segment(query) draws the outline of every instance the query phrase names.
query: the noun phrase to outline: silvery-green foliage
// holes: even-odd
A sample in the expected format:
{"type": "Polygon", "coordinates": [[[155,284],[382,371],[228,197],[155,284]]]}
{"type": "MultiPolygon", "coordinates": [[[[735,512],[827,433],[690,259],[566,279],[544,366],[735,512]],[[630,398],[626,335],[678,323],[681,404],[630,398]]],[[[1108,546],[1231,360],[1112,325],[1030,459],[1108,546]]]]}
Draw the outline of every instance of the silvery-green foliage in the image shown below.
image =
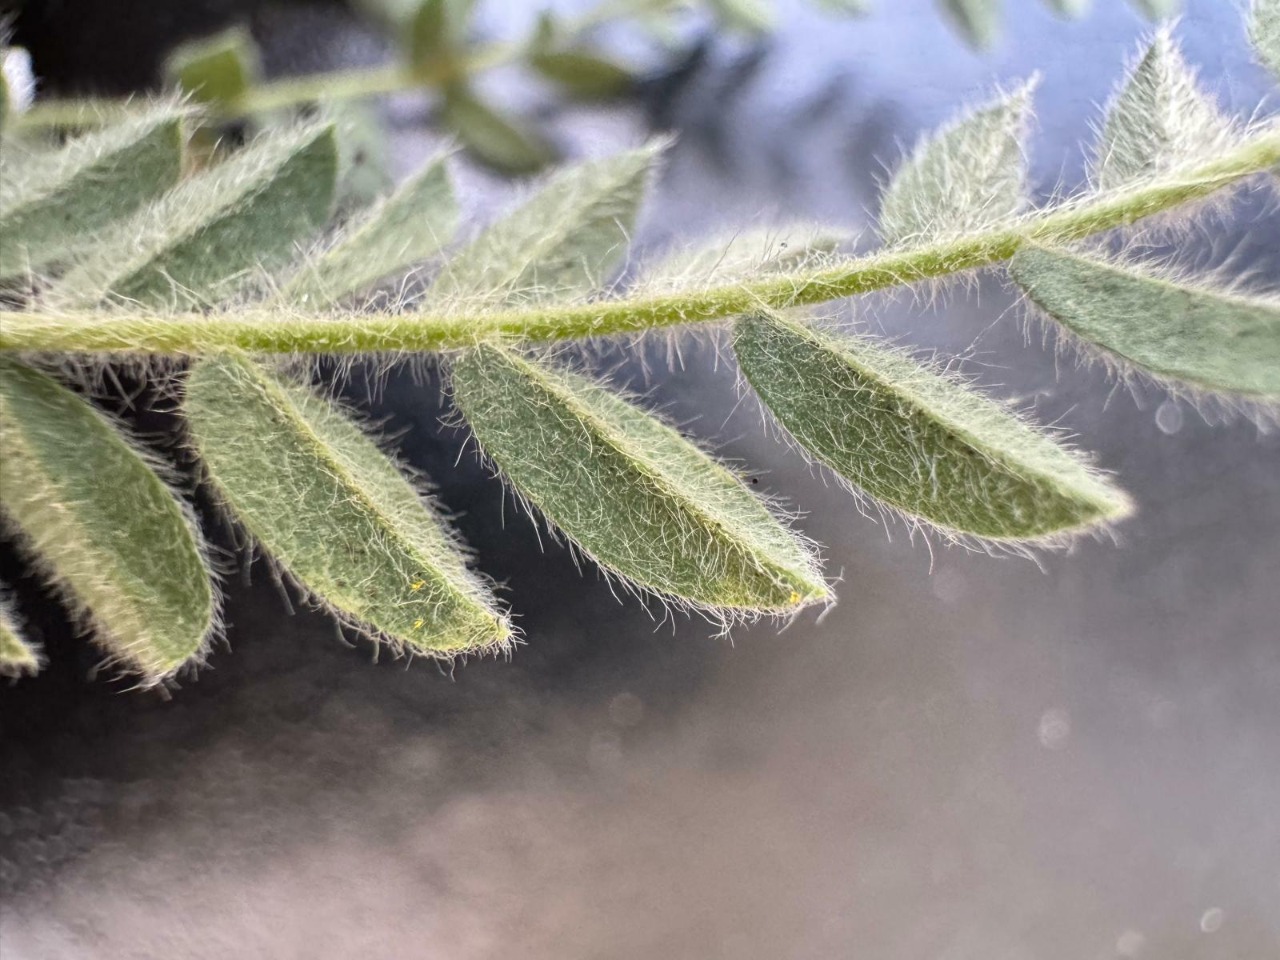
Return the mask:
{"type": "Polygon", "coordinates": [[[408,179],[400,188],[365,213],[356,216],[319,257],[303,264],[282,290],[281,297],[301,305],[326,306],[369,287],[381,279],[438,253],[452,238],[458,226],[458,209],[444,160],[436,160],[408,179]]]}
{"type": "Polygon", "coordinates": [[[151,461],[116,426],[81,398],[46,375],[5,356],[0,358],[0,513],[13,525],[40,572],[54,585],[113,658],[149,683],[161,682],[203,651],[215,624],[215,597],[193,517],[153,468],[151,461]]]}
{"type": "Polygon", "coordinates": [[[921,141],[889,182],[882,198],[879,227],[886,244],[916,243],[951,235],[957,235],[996,225],[1018,214],[1027,202],[1023,145],[1031,114],[1031,96],[1035,85],[1032,81],[981,107],[921,141]]]}
{"type": "MultiPolygon", "coordinates": [[[[495,344],[468,350],[451,365],[454,397],[484,452],[520,496],[591,559],[632,586],[724,617],[784,612],[828,596],[805,545],[787,531],[736,477],[659,420],[590,381],[495,344]]],[[[625,253],[656,153],[654,146],[568,169],[513,213],[493,225],[456,259],[490,266],[487,277],[444,268],[457,295],[507,301],[574,297],[598,289],[625,253]]]]}
{"type": "Polygon", "coordinates": [[[655,145],[579,165],[555,177],[528,202],[484,231],[446,264],[431,291],[433,299],[466,303],[561,299],[601,288],[610,270],[625,256],[636,214],[661,146],[655,145]]]}
{"type": "Polygon", "coordinates": [[[404,478],[404,468],[382,451],[343,411],[314,393],[243,358],[228,356],[200,361],[187,379],[185,409],[193,442],[220,500],[280,569],[299,583],[316,601],[359,630],[385,640],[398,649],[431,655],[486,652],[509,644],[513,631],[483,582],[466,568],[465,558],[428,501],[404,478]]]}
{"type": "Polygon", "coordinates": [[[272,132],[232,158],[186,180],[155,203],[105,232],[92,249],[55,285],[50,300],[87,305],[110,299],[160,304],[203,305],[225,298],[249,271],[277,265],[293,252],[294,245],[324,225],[332,206],[337,160],[333,125],[319,124],[272,132]]]}
{"type": "Polygon", "coordinates": [[[1197,86],[1195,74],[1183,60],[1168,26],[1159,30],[1155,38],[1130,73],[1108,109],[1093,166],[1093,178],[1102,189],[1116,189],[1145,176],[1187,165],[1226,146],[1236,136],[1230,123],[1197,86]]]}
{"type": "Polygon", "coordinates": [[[952,535],[981,537],[993,541],[1030,541],[1118,521],[1130,511],[1129,499],[1077,456],[1006,409],[964,386],[960,381],[868,337],[835,337],[797,320],[761,313],[740,320],[735,327],[734,350],[745,378],[775,418],[803,448],[859,490],[903,513],[952,535]]]}
{"type": "Polygon", "coordinates": [[[0,278],[22,274],[68,257],[91,236],[176,184],[181,169],[184,110],[172,103],[159,103],[123,123],[74,139],[65,149],[31,154],[12,148],[0,149],[0,278]]]}
{"type": "MultiPolygon", "coordinates": [[[[1152,66],[1139,69],[1111,112],[1118,147],[1101,155],[1140,157],[1114,186],[1032,208],[1024,198],[1022,137],[1030,112],[1025,88],[951,125],[916,149],[885,192],[884,249],[855,257],[829,232],[787,229],[739,234],[712,250],[681,251],[634,271],[631,285],[616,280],[659,149],[653,146],[569,169],[449,256],[437,256],[456,219],[444,167],[435,164],[337,230],[328,227],[339,166],[329,124],[278,130],[200,171],[95,236],[66,268],[55,259],[0,310],[0,434],[4,508],[41,568],[119,662],[155,683],[198,654],[213,622],[213,591],[194,530],[159,469],[87,402],[16,358],[29,353],[187,357],[186,378],[160,373],[162,389],[182,391],[192,449],[217,500],[281,574],[344,623],[397,649],[441,656],[507,649],[513,628],[430,501],[348,412],[282,371],[271,355],[450,353],[453,395],[481,448],[521,499],[625,586],[725,619],[791,612],[830,597],[811,550],[740,478],[637,404],[535,351],[535,344],[735,322],[733,346],[746,379],[795,443],[888,510],[965,543],[1053,545],[1111,525],[1132,509],[1127,498],[1085,459],[956,378],[870,337],[835,336],[798,319],[801,308],[1013,262],[1014,277],[1045,312],[1120,368],[1144,370],[1178,390],[1224,392],[1234,406],[1267,407],[1277,395],[1276,305],[1271,299],[1196,285],[1077,252],[1081,241],[1202,200],[1280,164],[1280,127],[1262,120],[1222,136],[1206,136],[1165,33],[1152,66]],[[359,292],[424,260],[445,259],[425,295],[357,301],[359,292]],[[1172,87],[1182,99],[1181,126],[1142,110],[1138,90],[1157,101],[1172,87]]],[[[78,142],[38,158],[47,169],[72,169],[78,142]]],[[[16,177],[14,209],[35,201],[31,178],[16,177]]],[[[1254,37],[1264,36],[1274,7],[1255,5],[1254,37]]],[[[15,170],[37,155],[9,150],[15,170]]]]}
{"type": "Polygon", "coordinates": [[[0,589],[0,677],[14,677],[38,672],[41,666],[41,655],[39,647],[24,636],[19,624],[17,616],[5,594],[0,589]]]}
{"type": "Polygon", "coordinates": [[[1011,274],[1034,304],[1090,347],[1099,348],[1122,366],[1195,390],[1227,393],[1254,400],[1280,400],[1280,299],[1244,296],[1167,278],[1151,272],[1071,252],[1027,246],[1012,259],[1011,274]]]}
{"type": "Polygon", "coordinates": [[[1249,23],[1249,35],[1258,58],[1276,77],[1280,79],[1280,0],[1253,0],[1249,23]]]}
{"type": "Polygon", "coordinates": [[[788,531],[738,478],[660,421],[586,379],[543,363],[532,363],[506,349],[483,346],[463,354],[453,365],[454,398],[485,452],[517,491],[598,565],[628,582],[678,602],[726,615],[752,615],[787,612],[829,596],[807,545],[788,531]]]}

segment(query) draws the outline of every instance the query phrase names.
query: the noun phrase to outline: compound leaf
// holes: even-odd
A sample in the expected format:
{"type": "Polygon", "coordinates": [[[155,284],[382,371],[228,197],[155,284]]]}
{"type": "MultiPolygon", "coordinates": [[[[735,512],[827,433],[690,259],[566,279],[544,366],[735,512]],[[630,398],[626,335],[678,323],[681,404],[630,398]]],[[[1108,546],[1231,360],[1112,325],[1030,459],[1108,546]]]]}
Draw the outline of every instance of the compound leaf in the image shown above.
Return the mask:
{"type": "Polygon", "coordinates": [[[533,363],[502,347],[480,346],[458,357],[453,366],[453,395],[483,450],[522,497],[604,569],[640,587],[699,608],[739,614],[784,613],[829,596],[810,553],[735,476],[667,426],[603,388],[575,374],[533,363]]]}
{"type": "Polygon", "coordinates": [[[229,160],[182,183],[148,208],[104,233],[82,261],[58,283],[49,298],[79,304],[95,304],[110,297],[152,304],[204,305],[225,297],[254,269],[268,266],[289,256],[297,243],[318,230],[327,220],[332,206],[337,172],[337,156],[333,125],[321,123],[268,133],[229,160]]]}
{"type": "Polygon", "coordinates": [[[188,376],[185,407],[192,439],[217,495],[255,541],[314,598],[342,620],[399,648],[432,656],[500,650],[509,643],[513,631],[481,580],[467,568],[464,556],[430,506],[390,458],[336,405],[248,360],[230,355],[200,360],[188,376]]]}
{"type": "Polygon", "coordinates": [[[1196,77],[1181,56],[1168,27],[1159,32],[1114,99],[1106,116],[1094,165],[1094,181],[1103,189],[1113,189],[1142,178],[1198,161],[1222,151],[1232,139],[1231,125],[1196,86],[1196,77]]]}
{"type": "Polygon", "coordinates": [[[1236,296],[1187,285],[1065,251],[1026,246],[1011,263],[1012,276],[1038,307],[1084,341],[1159,379],[1184,383],[1204,390],[1234,393],[1255,398],[1280,397],[1280,302],[1236,296]]]}
{"type": "Polygon", "coordinates": [[[887,244],[902,244],[973,232],[990,227],[1016,215],[1026,204],[1025,167],[1021,144],[1030,118],[1033,81],[976,110],[921,143],[890,182],[883,197],[880,218],[880,232],[887,244]]]}
{"type": "Polygon", "coordinates": [[[0,359],[0,509],[15,524],[30,555],[79,616],[95,630],[98,640],[121,663],[139,672],[146,682],[158,682],[200,655],[214,626],[215,603],[212,585],[192,518],[146,458],[128,442],[117,427],[85,401],[49,377],[5,356],[0,359]]]}
{"type": "Polygon", "coordinates": [[[35,163],[9,148],[0,151],[0,276],[11,276],[63,259],[85,243],[85,238],[135,211],[140,205],[171,187],[178,179],[182,167],[184,110],[172,104],[160,104],[116,125],[81,136],[62,149],[42,153],[35,163]]]}
{"type": "Polygon", "coordinates": [[[301,304],[324,306],[367,288],[383,277],[439,252],[452,238],[458,224],[458,209],[444,160],[435,160],[399,187],[393,194],[352,223],[332,246],[315,261],[307,264],[297,272],[280,294],[284,298],[301,304]]]}
{"type": "Polygon", "coordinates": [[[870,338],[833,337],[791,319],[761,314],[737,322],[733,345],[743,374],[776,419],[813,457],[873,498],[950,533],[998,541],[1037,540],[1074,532],[1122,518],[1130,510],[1128,499],[1067,450],[1002,407],[949,378],[870,338]]]}
{"type": "Polygon", "coordinates": [[[438,297],[491,302],[562,298],[596,290],[626,253],[630,237],[660,146],[656,145],[588,162],[561,172],[525,204],[484,231],[447,264],[431,291],[438,297]]]}

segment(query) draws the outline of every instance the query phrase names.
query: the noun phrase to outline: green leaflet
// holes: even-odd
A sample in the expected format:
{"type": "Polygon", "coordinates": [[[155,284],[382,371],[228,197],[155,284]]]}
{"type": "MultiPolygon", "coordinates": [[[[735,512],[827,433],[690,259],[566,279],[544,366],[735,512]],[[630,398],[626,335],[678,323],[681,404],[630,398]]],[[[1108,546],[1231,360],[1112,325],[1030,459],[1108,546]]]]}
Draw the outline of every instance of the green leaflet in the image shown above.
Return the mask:
{"type": "Polygon", "coordinates": [[[1149,19],[1154,20],[1166,19],[1175,16],[1182,8],[1182,0],[1131,0],[1132,5],[1149,19]]]}
{"type": "Polygon", "coordinates": [[[283,569],[337,616],[366,632],[419,654],[449,655],[498,650],[510,643],[512,628],[431,509],[392,460],[339,409],[302,386],[292,385],[248,360],[227,356],[201,360],[188,376],[185,405],[191,436],[215,490],[244,528],[283,569]]]}
{"type": "Polygon", "coordinates": [[[1126,363],[1160,379],[1186,383],[1203,390],[1231,392],[1254,398],[1280,398],[1280,302],[1245,298],[1189,286],[1064,251],[1025,246],[1012,260],[1011,274],[1035,304],[1085,342],[1104,349],[1126,363]]]}
{"type": "Polygon", "coordinates": [[[182,163],[184,110],[164,103],[109,128],[81,136],[62,149],[42,154],[37,162],[27,162],[14,150],[0,151],[0,276],[12,276],[66,257],[94,233],[137,209],[141,204],[171,187],[178,179],[182,163]]]}
{"type": "Polygon", "coordinates": [[[25,639],[21,633],[16,615],[4,595],[0,593],[0,677],[12,677],[37,673],[41,666],[41,660],[39,647],[25,639]]]}
{"type": "Polygon", "coordinates": [[[975,49],[986,50],[992,47],[998,35],[1002,16],[1002,0],[941,0],[943,8],[949,13],[966,39],[975,49]]]}
{"type": "Polygon", "coordinates": [[[434,255],[450,241],[457,227],[458,210],[444,161],[436,160],[408,180],[387,199],[354,222],[318,260],[305,264],[282,290],[280,298],[311,306],[331,304],[347,295],[360,292],[387,275],[434,255]]]}
{"type": "Polygon", "coordinates": [[[623,95],[634,85],[635,79],[630,71],[612,60],[576,48],[534,50],[527,61],[532,69],[561,88],[569,96],[582,100],[607,99],[623,95]]]}
{"type": "Polygon", "coordinates": [[[255,269],[267,267],[289,256],[297,243],[318,230],[327,221],[334,197],[337,162],[334,128],[328,124],[303,126],[266,134],[227,161],[179,185],[147,209],[102,234],[83,260],[56,285],[49,299],[83,305],[98,303],[109,297],[155,305],[200,306],[225,298],[255,269]]]}
{"type": "Polygon", "coordinates": [[[376,111],[365,102],[350,100],[335,100],[320,104],[320,116],[335,124],[338,155],[338,171],[335,198],[339,216],[363,209],[382,197],[396,185],[388,170],[388,152],[387,133],[376,111]]]}
{"type": "Polygon", "coordinates": [[[491,226],[450,260],[431,290],[438,299],[481,300],[488,302],[561,299],[598,289],[626,253],[638,209],[661,146],[655,145],[578,165],[556,175],[531,200],[491,226]]]}
{"type": "Polygon", "coordinates": [[[465,56],[466,31],[473,12],[474,0],[415,0],[416,8],[411,16],[405,20],[403,29],[408,43],[407,55],[410,66],[425,82],[436,82],[449,79],[465,56]]]}
{"type": "Polygon", "coordinates": [[[817,459],[860,490],[914,518],[919,518],[947,532],[997,541],[1036,540],[1079,531],[1122,518],[1131,510],[1128,499],[1073,455],[999,405],[870,338],[833,337],[790,319],[760,315],[744,318],[735,326],[734,349],[744,375],[780,424],[817,459]]]}
{"type": "Polygon", "coordinates": [[[978,231],[1014,217],[1026,204],[1025,171],[1022,142],[1031,114],[1032,81],[971,113],[920,143],[891,181],[883,195],[879,231],[887,244],[903,244],[978,231]]]}
{"type": "Polygon", "coordinates": [[[192,518],[148,462],[102,414],[54,380],[5,356],[0,361],[0,509],[16,526],[32,557],[115,658],[156,683],[200,656],[214,625],[214,594],[192,518]]]}
{"type": "MultiPolygon", "coordinates": [[[[807,549],[730,473],[660,422],[584,379],[531,362],[502,347],[486,346],[468,351],[454,362],[454,395],[482,448],[517,490],[601,566],[643,587],[697,606],[744,613],[782,612],[828,596],[807,549]]],[[[652,147],[574,168],[557,178],[515,213],[493,225],[457,258],[444,283],[451,294],[496,300],[570,296],[594,290],[624,252],[658,148],[652,147]]]]}
{"type": "Polygon", "coordinates": [[[527,61],[530,68],[558,86],[569,96],[583,100],[606,99],[622,95],[636,83],[633,74],[621,64],[593,52],[571,37],[562,37],[563,28],[553,12],[547,9],[539,15],[537,27],[528,48],[527,61]]]}
{"type": "Polygon", "coordinates": [[[234,27],[209,37],[179,45],[165,58],[164,73],[167,83],[191,94],[194,99],[202,103],[231,104],[245,94],[256,81],[260,72],[259,53],[250,32],[242,27],[234,27]]]}
{"type": "Polygon", "coordinates": [[[1249,23],[1249,35],[1259,61],[1280,80],[1280,0],[1253,0],[1249,23]]]}
{"type": "Polygon", "coordinates": [[[525,128],[521,123],[503,116],[479,98],[464,85],[455,83],[446,88],[441,109],[441,121],[444,127],[454,132],[460,141],[475,158],[496,171],[511,176],[535,173],[557,157],[553,147],[534,132],[525,128]]]}
{"type": "Polygon", "coordinates": [[[1168,28],[1161,29],[1110,105],[1103,127],[1092,174],[1100,189],[1115,189],[1142,178],[1197,162],[1226,148],[1234,137],[1230,123],[1197,87],[1195,74],[1184,62],[1168,28]]]}
{"type": "Polygon", "coordinates": [[[720,466],[668,426],[580,376],[531,363],[502,347],[480,346],[458,357],[453,368],[453,395],[485,452],[519,493],[601,567],[643,588],[701,608],[740,613],[785,613],[829,596],[810,553],[731,472],[720,466]]]}

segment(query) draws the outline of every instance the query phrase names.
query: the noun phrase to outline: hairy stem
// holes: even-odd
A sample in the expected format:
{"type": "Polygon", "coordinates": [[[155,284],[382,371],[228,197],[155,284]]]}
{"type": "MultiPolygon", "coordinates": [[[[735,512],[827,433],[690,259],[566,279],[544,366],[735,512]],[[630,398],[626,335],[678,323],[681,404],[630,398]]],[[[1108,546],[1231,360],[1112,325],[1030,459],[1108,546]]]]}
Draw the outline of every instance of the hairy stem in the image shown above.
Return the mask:
{"type": "Polygon", "coordinates": [[[917,247],[888,250],[829,267],[658,297],[565,305],[535,305],[503,311],[441,314],[331,314],[283,313],[278,306],[249,307],[232,313],[170,313],[124,307],[106,313],[83,311],[0,311],[0,350],[197,355],[233,349],[265,354],[417,352],[462,348],[486,340],[556,341],[641,332],[659,328],[718,321],[762,307],[781,308],[809,305],[946,276],[1008,260],[1026,243],[1060,244],[1121,227],[1198,200],[1280,163],[1280,130],[1268,128],[1210,162],[1114,192],[1089,197],[1032,214],[1006,226],[917,247]]]}

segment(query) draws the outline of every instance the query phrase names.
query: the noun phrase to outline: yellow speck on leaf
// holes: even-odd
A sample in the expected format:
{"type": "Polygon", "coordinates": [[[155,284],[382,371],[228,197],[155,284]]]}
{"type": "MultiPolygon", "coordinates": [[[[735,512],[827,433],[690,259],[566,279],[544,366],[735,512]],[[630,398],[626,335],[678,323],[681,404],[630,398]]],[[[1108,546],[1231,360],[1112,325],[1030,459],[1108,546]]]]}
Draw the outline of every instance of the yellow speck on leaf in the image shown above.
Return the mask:
{"type": "Polygon", "coordinates": [[[410,584],[411,591],[417,592],[422,589],[425,584],[425,580],[418,580],[410,584]]]}
{"type": "Polygon", "coordinates": [[[414,621],[413,626],[414,629],[420,629],[425,623],[424,619],[420,618],[414,621]]]}

